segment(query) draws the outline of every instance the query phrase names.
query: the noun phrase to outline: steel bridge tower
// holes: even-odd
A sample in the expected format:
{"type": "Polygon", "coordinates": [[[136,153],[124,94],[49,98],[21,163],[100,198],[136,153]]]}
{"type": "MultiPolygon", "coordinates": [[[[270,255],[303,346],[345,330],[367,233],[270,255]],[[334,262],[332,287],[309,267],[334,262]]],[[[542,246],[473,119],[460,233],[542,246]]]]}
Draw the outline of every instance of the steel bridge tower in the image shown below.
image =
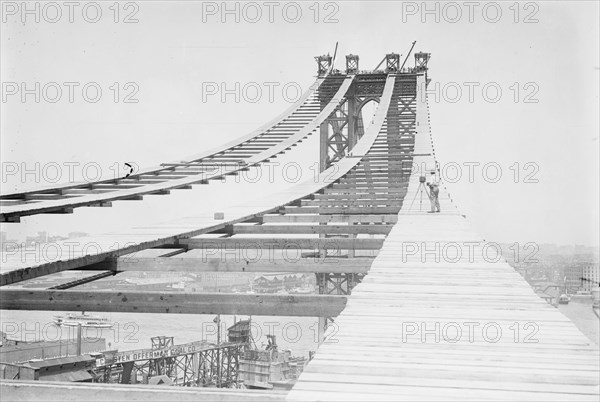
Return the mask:
{"type": "MultiPolygon", "coordinates": [[[[324,171],[350,154],[364,133],[365,125],[362,110],[365,105],[372,101],[380,103],[388,74],[415,73],[426,72],[430,54],[419,52],[414,55],[414,67],[406,69],[401,68],[399,53],[390,53],[385,56],[385,70],[361,71],[359,67],[359,55],[347,54],[345,74],[333,69],[331,57],[327,55],[315,57],[318,65],[317,72],[319,77],[328,77],[331,87],[325,85],[320,92],[321,110],[330,103],[337,87],[346,76],[353,75],[354,79],[343,100],[325,120],[320,126],[320,170],[324,171]]],[[[414,76],[403,77],[398,75],[397,89],[392,96],[392,107],[388,110],[387,123],[388,146],[393,146],[414,135],[416,127],[416,98],[418,90],[413,86],[414,76]]],[[[352,290],[364,277],[365,273],[315,273],[319,294],[350,295],[352,290]]],[[[337,253],[330,254],[326,251],[321,254],[323,258],[355,257],[354,250],[349,250],[347,255],[341,256],[337,253]]],[[[371,166],[370,160],[365,160],[366,181],[370,179],[371,170],[377,170],[377,165],[371,166]]],[[[357,238],[352,234],[340,235],[322,234],[321,238],[357,238]]],[[[319,326],[322,331],[333,320],[329,317],[320,321],[319,326]]],[[[405,173],[400,165],[390,170],[398,174],[400,180],[405,173]]],[[[388,161],[393,165],[394,161],[388,161]]]]}

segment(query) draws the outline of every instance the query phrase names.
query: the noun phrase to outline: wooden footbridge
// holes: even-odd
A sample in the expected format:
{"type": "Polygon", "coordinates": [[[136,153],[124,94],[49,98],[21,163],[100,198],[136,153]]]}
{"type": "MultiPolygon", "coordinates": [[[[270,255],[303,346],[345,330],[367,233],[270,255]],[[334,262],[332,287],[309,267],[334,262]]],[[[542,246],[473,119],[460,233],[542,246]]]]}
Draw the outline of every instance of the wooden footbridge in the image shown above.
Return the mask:
{"type": "Polygon", "coordinates": [[[76,213],[79,207],[109,206],[114,202],[200,186],[210,192],[209,181],[255,168],[292,148],[316,131],[320,135],[322,171],[317,180],[306,181],[267,198],[224,210],[222,217],[197,211],[191,216],[170,222],[55,244],[59,257],[51,260],[16,247],[4,251],[0,276],[1,309],[25,310],[72,310],[153,313],[216,314],[333,317],[338,331],[323,344],[289,394],[194,389],[167,391],[150,387],[98,385],[70,386],[3,381],[2,395],[29,397],[41,389],[47,397],[112,399],[129,394],[139,399],[224,400],[424,400],[599,400],[599,350],[565,316],[537,296],[525,281],[474,232],[442,185],[440,195],[441,213],[427,213],[430,201],[422,191],[421,176],[438,171],[431,134],[426,94],[429,53],[415,53],[413,67],[405,68],[398,54],[386,54],[384,70],[360,71],[358,56],[346,55],[346,72],[335,71],[331,56],[318,56],[318,79],[297,103],[273,121],[250,134],[215,150],[138,172],[126,178],[51,187],[28,192],[4,194],[0,197],[1,221],[11,225],[36,214],[76,213]],[[317,274],[320,295],[272,295],[176,292],[77,290],[82,284],[127,271],[220,272],[308,272],[317,274]],[[18,287],[31,279],[66,270],[79,270],[80,278],[43,291],[18,287]],[[232,257],[224,251],[249,247],[273,251],[257,261],[232,257]],[[360,109],[371,100],[379,103],[372,122],[364,124],[360,109]],[[148,248],[162,250],[159,257],[126,257],[148,248]],[[301,259],[290,261],[281,252],[290,249],[301,251],[301,259]]]}

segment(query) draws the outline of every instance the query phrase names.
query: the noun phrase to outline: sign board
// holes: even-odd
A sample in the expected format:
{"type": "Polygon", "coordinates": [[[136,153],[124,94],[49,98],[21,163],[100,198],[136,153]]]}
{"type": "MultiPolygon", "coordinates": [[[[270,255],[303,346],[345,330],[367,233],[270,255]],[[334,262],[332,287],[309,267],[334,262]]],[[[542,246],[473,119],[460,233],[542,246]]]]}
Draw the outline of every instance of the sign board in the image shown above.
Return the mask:
{"type": "MultiPolygon", "coordinates": [[[[144,349],[116,352],[111,360],[109,364],[116,364],[142,360],[146,360],[160,358],[165,358],[174,357],[191,353],[199,352],[206,349],[215,347],[215,345],[205,341],[198,341],[185,344],[171,346],[166,348],[154,349],[144,349]]],[[[97,359],[97,364],[106,365],[107,362],[102,359],[97,359]]]]}

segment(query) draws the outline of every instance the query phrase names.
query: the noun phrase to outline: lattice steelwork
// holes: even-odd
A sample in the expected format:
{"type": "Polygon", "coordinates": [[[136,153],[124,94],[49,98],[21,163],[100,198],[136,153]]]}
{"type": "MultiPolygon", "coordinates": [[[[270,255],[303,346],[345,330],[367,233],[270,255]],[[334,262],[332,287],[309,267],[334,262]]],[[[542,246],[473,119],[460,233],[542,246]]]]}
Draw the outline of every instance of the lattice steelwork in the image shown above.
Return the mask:
{"type": "Polygon", "coordinates": [[[386,71],[387,73],[391,73],[398,72],[400,68],[400,55],[396,53],[391,53],[386,55],[386,71]]]}
{"type": "Polygon", "coordinates": [[[331,67],[332,61],[332,57],[328,55],[321,55],[321,56],[314,57],[317,62],[318,66],[318,76],[322,76],[328,73],[331,67]]]}
{"type": "MultiPolygon", "coordinates": [[[[320,166],[322,171],[344,158],[348,153],[358,142],[364,131],[364,124],[361,113],[363,106],[372,101],[379,102],[385,83],[387,74],[358,74],[344,99],[329,117],[321,125],[321,149],[320,166]]],[[[321,102],[322,106],[328,103],[329,99],[323,98],[321,102]]],[[[325,96],[326,91],[320,91],[325,96]]]]}
{"type": "Polygon", "coordinates": [[[427,71],[427,65],[431,55],[430,53],[419,52],[414,54],[415,62],[415,70],[416,72],[427,71]]]}
{"type": "MultiPolygon", "coordinates": [[[[197,352],[185,353],[172,357],[144,358],[134,361],[123,363],[109,364],[97,370],[100,382],[128,384],[137,382],[148,383],[153,378],[159,376],[166,376],[175,385],[193,387],[237,387],[239,359],[249,345],[244,343],[228,343],[217,346],[207,347],[197,352]]],[[[155,337],[153,340],[153,349],[162,349],[174,346],[170,337],[170,342],[165,342],[158,347],[159,343],[154,344],[155,337]]]]}
{"type": "Polygon", "coordinates": [[[324,294],[347,295],[351,294],[351,290],[364,278],[364,274],[344,273],[317,273],[316,275],[319,294],[324,294]]]}
{"type": "Polygon", "coordinates": [[[358,73],[359,69],[359,57],[360,56],[351,54],[346,56],[346,73],[349,74],[354,74],[358,73]]]}
{"type": "Polygon", "coordinates": [[[237,382],[238,376],[239,360],[240,356],[244,353],[245,345],[236,344],[234,345],[203,351],[199,353],[200,363],[198,377],[198,386],[233,387],[237,382]]]}

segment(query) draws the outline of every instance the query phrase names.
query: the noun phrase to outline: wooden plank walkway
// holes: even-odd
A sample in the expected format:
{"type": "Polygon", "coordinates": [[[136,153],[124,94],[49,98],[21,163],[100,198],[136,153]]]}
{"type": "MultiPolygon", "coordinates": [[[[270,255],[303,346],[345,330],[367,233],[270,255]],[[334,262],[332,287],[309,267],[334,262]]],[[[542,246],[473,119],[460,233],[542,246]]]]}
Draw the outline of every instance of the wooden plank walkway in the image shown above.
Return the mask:
{"type": "Polygon", "coordinates": [[[335,320],[336,332],[323,344],[287,397],[291,401],[302,400],[428,400],[599,400],[599,351],[597,346],[581,333],[569,319],[536,295],[526,281],[501,258],[497,262],[494,250],[475,233],[449,197],[442,185],[440,195],[441,213],[428,214],[429,201],[426,195],[420,209],[419,177],[435,168],[435,160],[429,127],[426,99],[420,99],[417,111],[417,134],[415,140],[415,166],[423,166],[411,175],[409,188],[398,219],[363,282],[354,288],[345,309],[335,320]]]}
{"type": "Polygon", "coordinates": [[[355,76],[347,75],[341,81],[337,79],[339,86],[327,105],[320,107],[318,91],[326,78],[319,78],[301,98],[294,105],[275,120],[248,135],[235,140],[213,150],[192,156],[183,161],[164,163],[159,167],[147,168],[125,178],[105,178],[95,182],[85,183],[70,183],[22,192],[15,192],[0,195],[0,222],[19,222],[20,217],[44,213],[72,213],[74,208],[85,206],[111,206],[113,201],[122,200],[141,200],[144,195],[157,194],[164,195],[175,189],[189,189],[194,184],[207,184],[209,180],[215,180],[262,163],[285,152],[312,133],[335,109],[342,101],[355,76]],[[260,143],[263,139],[269,143],[260,143]]]}

